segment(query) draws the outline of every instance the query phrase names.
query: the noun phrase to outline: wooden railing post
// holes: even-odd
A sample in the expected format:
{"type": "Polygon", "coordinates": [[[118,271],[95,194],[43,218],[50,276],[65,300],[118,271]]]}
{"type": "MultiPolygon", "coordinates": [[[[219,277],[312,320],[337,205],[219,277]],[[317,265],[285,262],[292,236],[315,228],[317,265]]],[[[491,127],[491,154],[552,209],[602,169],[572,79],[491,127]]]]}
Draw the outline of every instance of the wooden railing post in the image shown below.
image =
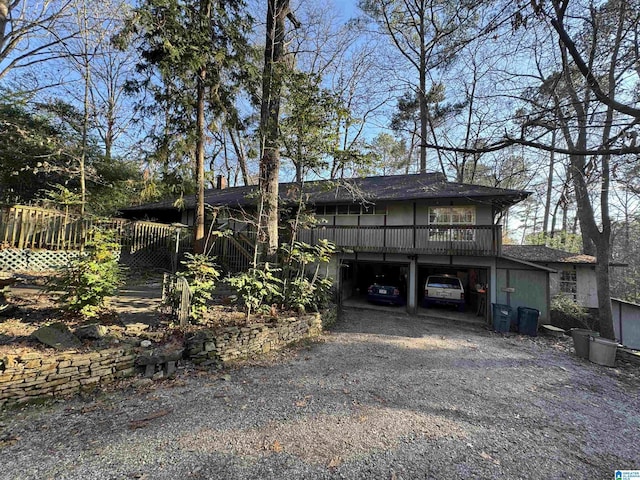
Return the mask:
{"type": "MultiPolygon", "coordinates": [[[[416,241],[417,232],[417,228],[415,224],[412,227],[413,233],[412,244],[412,248],[415,249],[417,248],[416,241]]],[[[414,216],[415,218],[415,215],[414,216]]]]}

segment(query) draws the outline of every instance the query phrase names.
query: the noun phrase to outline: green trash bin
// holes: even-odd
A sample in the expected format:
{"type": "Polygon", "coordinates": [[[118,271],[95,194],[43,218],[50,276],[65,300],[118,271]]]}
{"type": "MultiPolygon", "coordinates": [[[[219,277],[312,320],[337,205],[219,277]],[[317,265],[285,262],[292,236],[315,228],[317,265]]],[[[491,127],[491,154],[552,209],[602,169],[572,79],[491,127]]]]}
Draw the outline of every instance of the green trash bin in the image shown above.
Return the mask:
{"type": "Polygon", "coordinates": [[[540,313],[537,309],[526,307],[518,307],[517,311],[518,319],[518,330],[520,334],[532,336],[537,336],[538,325],[538,321],[540,313]]]}
{"type": "Polygon", "coordinates": [[[502,304],[492,304],[493,322],[493,327],[494,331],[501,333],[508,333],[510,329],[512,310],[510,306],[502,304]]]}

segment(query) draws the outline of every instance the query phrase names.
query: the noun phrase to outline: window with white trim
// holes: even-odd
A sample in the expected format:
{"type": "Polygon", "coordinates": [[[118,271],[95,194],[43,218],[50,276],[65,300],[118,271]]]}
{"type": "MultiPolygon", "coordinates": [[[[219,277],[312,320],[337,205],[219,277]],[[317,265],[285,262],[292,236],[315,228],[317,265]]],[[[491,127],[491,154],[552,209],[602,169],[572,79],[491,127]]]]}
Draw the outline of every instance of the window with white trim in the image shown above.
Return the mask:
{"type": "Polygon", "coordinates": [[[577,275],[575,269],[569,269],[560,271],[560,285],[559,285],[561,293],[574,301],[577,301],[577,275]]]}
{"type": "Polygon", "coordinates": [[[475,230],[466,228],[454,228],[458,225],[463,226],[476,225],[476,210],[475,206],[447,206],[445,207],[429,207],[428,214],[429,215],[428,222],[430,226],[441,226],[444,228],[429,228],[429,240],[440,241],[475,241],[475,230]]]}

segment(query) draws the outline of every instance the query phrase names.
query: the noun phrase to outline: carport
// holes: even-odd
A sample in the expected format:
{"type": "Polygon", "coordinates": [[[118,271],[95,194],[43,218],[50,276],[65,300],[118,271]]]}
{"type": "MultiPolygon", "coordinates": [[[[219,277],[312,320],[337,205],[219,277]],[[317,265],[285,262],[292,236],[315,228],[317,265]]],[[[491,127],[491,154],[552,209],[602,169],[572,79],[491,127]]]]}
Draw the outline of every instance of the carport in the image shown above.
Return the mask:
{"type": "Polygon", "coordinates": [[[420,264],[419,263],[417,271],[418,280],[416,297],[418,300],[418,307],[419,313],[430,313],[447,312],[458,308],[454,306],[444,305],[430,305],[428,309],[424,307],[423,302],[425,285],[427,278],[431,275],[447,275],[459,278],[463,286],[465,294],[465,307],[464,311],[467,316],[488,318],[488,310],[486,306],[488,303],[490,278],[488,267],[453,265],[420,264]]]}
{"type": "Polygon", "coordinates": [[[386,285],[392,285],[400,290],[400,293],[406,305],[409,280],[409,273],[410,267],[408,263],[393,261],[353,260],[342,260],[341,267],[340,295],[342,302],[349,299],[366,301],[367,290],[370,285],[377,281],[386,285]]]}
{"type": "MultiPolygon", "coordinates": [[[[367,306],[367,288],[375,282],[398,287],[409,311],[423,315],[446,317],[466,318],[476,321],[487,318],[490,310],[486,308],[489,288],[485,288],[483,293],[478,293],[476,286],[489,286],[489,268],[485,267],[444,264],[419,264],[414,256],[412,269],[411,259],[405,263],[399,257],[388,259],[342,259],[340,265],[340,301],[347,306],[367,306]],[[428,308],[423,307],[424,287],[427,277],[436,274],[445,274],[455,276],[461,279],[465,292],[465,312],[458,312],[456,307],[445,305],[433,305],[428,308]],[[412,293],[416,307],[412,310],[409,297],[412,293]],[[412,271],[415,276],[412,289],[411,275],[412,271]]],[[[389,306],[388,308],[398,308],[398,306],[389,306]]]]}

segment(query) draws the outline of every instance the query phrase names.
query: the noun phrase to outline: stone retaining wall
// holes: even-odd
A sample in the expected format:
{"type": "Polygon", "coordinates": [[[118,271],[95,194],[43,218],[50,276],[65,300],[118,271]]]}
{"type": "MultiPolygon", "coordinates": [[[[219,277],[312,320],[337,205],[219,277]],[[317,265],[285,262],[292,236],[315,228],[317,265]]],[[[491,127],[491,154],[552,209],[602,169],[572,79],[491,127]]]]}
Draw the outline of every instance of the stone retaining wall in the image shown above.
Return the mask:
{"type": "Polygon", "coordinates": [[[69,352],[55,354],[35,352],[5,356],[0,361],[0,406],[23,403],[45,398],[74,394],[83,389],[91,389],[97,385],[110,382],[117,378],[121,378],[133,375],[135,371],[134,363],[136,356],[132,350],[127,348],[117,348],[87,353],[69,352]]]}
{"type": "MultiPolygon", "coordinates": [[[[86,353],[72,351],[61,353],[33,352],[0,357],[0,408],[47,398],[70,395],[123,377],[134,376],[137,366],[152,374],[156,368],[155,363],[169,359],[175,363],[176,358],[169,358],[161,347],[136,353],[133,347],[121,347],[86,353]]],[[[218,363],[267,352],[300,340],[317,336],[338,317],[336,309],[321,313],[280,319],[267,323],[255,323],[245,327],[226,327],[214,330],[201,330],[185,340],[186,349],[184,356],[199,364],[207,362],[218,363]]]]}
{"type": "Polygon", "coordinates": [[[213,330],[203,330],[196,333],[186,339],[186,356],[195,364],[225,362],[279,349],[293,342],[320,335],[323,329],[336,320],[336,310],[330,310],[321,314],[317,313],[294,317],[277,319],[267,323],[256,323],[243,327],[224,327],[213,330]]]}

